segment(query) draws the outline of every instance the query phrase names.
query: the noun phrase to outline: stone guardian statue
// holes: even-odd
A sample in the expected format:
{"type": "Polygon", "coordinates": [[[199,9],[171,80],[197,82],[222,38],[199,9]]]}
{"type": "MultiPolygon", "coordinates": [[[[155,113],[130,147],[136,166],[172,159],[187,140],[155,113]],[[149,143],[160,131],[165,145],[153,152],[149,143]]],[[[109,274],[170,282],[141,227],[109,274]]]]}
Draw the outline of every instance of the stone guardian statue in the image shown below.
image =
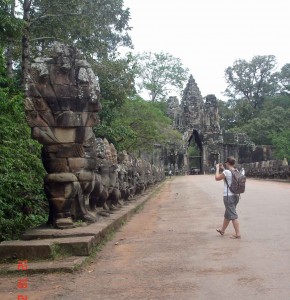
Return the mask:
{"type": "Polygon", "coordinates": [[[59,43],[54,43],[45,57],[36,58],[31,67],[27,96],[25,102],[26,119],[32,130],[32,137],[42,144],[42,161],[47,174],[44,179],[44,188],[49,204],[50,210],[48,222],[58,228],[68,228],[73,227],[73,220],[83,220],[91,222],[95,221],[94,216],[87,211],[86,204],[94,187],[95,176],[94,171],[96,167],[96,159],[90,154],[93,150],[95,138],[92,127],[98,123],[97,112],[101,110],[100,99],[100,90],[98,80],[89,64],[84,60],[76,49],[59,43]]]}

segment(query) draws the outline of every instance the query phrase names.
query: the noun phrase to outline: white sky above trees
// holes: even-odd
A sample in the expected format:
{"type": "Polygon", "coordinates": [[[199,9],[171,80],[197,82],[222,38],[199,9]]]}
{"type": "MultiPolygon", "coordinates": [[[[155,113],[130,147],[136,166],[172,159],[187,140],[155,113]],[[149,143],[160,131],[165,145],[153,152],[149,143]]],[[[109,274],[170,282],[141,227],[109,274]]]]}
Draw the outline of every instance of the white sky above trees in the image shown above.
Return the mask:
{"type": "Polygon", "coordinates": [[[235,60],[240,58],[250,61],[254,55],[275,55],[279,69],[285,64],[290,62],[290,41],[289,37],[290,25],[290,1],[284,0],[124,0],[124,6],[130,8],[131,14],[130,26],[132,27],[131,36],[135,47],[134,52],[142,52],[146,51],[157,52],[167,52],[181,59],[184,66],[188,68],[195,79],[202,95],[214,94],[220,99],[227,100],[223,94],[226,87],[226,82],[224,78],[224,71],[228,66],[232,66],[235,60]]]}

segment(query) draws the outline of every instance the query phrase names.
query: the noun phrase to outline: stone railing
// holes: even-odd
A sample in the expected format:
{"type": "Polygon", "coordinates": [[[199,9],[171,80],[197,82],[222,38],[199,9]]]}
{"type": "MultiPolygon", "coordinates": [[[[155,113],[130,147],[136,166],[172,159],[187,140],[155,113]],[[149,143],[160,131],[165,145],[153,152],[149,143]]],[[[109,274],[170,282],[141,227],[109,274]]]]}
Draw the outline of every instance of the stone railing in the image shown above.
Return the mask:
{"type": "Polygon", "coordinates": [[[238,167],[239,169],[243,167],[245,170],[246,176],[249,177],[268,179],[274,179],[289,180],[290,182],[290,165],[289,167],[288,162],[285,158],[284,160],[271,160],[252,163],[243,164],[238,167]]]}

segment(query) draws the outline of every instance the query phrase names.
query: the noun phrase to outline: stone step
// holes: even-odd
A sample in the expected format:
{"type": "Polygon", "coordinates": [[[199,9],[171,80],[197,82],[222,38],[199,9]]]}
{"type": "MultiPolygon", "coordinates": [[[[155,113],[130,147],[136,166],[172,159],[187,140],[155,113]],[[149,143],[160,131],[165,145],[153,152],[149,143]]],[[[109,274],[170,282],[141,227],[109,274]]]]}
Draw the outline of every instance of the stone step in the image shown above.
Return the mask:
{"type": "Polygon", "coordinates": [[[120,227],[118,223],[125,221],[131,217],[135,212],[136,209],[143,203],[145,198],[138,200],[131,201],[124,205],[120,210],[116,211],[107,218],[103,217],[99,217],[99,221],[95,223],[87,225],[85,223],[81,226],[75,228],[65,229],[59,229],[51,228],[50,226],[44,225],[38,227],[27,231],[21,236],[21,240],[28,240],[51,239],[55,239],[71,237],[96,236],[105,234],[106,229],[112,229],[120,227]]]}
{"type": "Polygon", "coordinates": [[[8,274],[12,273],[16,274],[28,274],[43,273],[62,272],[67,273],[71,273],[78,269],[86,260],[89,257],[85,256],[73,256],[69,257],[66,257],[62,259],[53,260],[31,261],[27,261],[27,269],[23,270],[18,268],[18,263],[16,262],[12,263],[0,264],[0,274],[8,274]]]}
{"type": "Polygon", "coordinates": [[[5,241],[0,244],[0,260],[21,259],[33,260],[42,259],[53,259],[60,256],[89,256],[92,252],[93,247],[96,243],[96,239],[95,236],[84,236],[80,237],[72,237],[53,239],[34,240],[26,241],[17,240],[13,241],[5,241]]]}

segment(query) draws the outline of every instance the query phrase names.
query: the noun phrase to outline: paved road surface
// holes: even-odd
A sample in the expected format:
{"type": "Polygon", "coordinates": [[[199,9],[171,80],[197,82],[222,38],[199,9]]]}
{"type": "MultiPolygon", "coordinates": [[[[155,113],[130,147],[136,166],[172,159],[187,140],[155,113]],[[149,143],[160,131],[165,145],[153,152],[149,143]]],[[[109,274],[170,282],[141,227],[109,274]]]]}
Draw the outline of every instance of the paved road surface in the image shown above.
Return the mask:
{"type": "MultiPolygon", "coordinates": [[[[245,299],[266,300],[270,299],[281,300],[290,299],[290,183],[253,180],[248,179],[245,193],[241,199],[237,210],[239,215],[242,240],[233,240],[228,237],[233,233],[232,224],[223,237],[218,235],[214,229],[221,225],[224,210],[222,200],[223,183],[214,181],[214,176],[194,176],[174,177],[167,179],[162,188],[145,206],[143,210],[132,218],[101,251],[93,262],[82,270],[74,274],[29,275],[28,299],[71,299],[134,300],[141,299],[212,300],[245,299]]],[[[16,299],[15,283],[16,277],[6,279],[6,284],[0,284],[0,299],[16,299]]]]}

